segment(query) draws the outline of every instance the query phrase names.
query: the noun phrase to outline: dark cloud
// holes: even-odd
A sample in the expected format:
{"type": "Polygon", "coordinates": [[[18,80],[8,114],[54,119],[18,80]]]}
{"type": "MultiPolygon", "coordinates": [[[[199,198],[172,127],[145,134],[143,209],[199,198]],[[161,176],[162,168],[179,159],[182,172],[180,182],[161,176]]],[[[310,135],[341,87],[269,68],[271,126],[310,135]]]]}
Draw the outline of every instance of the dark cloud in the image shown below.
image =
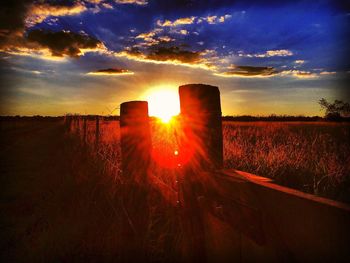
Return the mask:
{"type": "Polygon", "coordinates": [[[0,47],[6,43],[9,37],[13,36],[15,34],[20,34],[24,29],[24,21],[29,8],[32,1],[30,0],[18,0],[14,1],[1,1],[0,8],[0,47]]]}
{"type": "Polygon", "coordinates": [[[0,47],[7,46],[16,42],[22,37],[26,27],[29,27],[41,22],[48,16],[56,16],[73,15],[78,14],[86,10],[84,1],[50,0],[45,1],[43,0],[39,1],[29,0],[16,0],[14,1],[1,1],[0,6],[0,47]]]}
{"type": "Polygon", "coordinates": [[[266,77],[276,75],[278,72],[275,68],[271,67],[264,67],[244,66],[232,66],[229,71],[218,73],[215,75],[226,77],[234,76],[243,77],[266,77]]]}
{"type": "Polygon", "coordinates": [[[56,16],[77,14],[85,9],[85,4],[81,1],[42,1],[21,0],[17,1],[2,1],[0,9],[0,51],[18,54],[27,54],[31,51],[39,51],[43,48],[47,48],[51,53],[51,55],[60,57],[65,56],[77,57],[81,54],[82,49],[95,49],[103,45],[100,41],[93,37],[86,35],[74,33],[66,31],[60,31],[56,32],[40,30],[33,30],[25,33],[28,20],[31,23],[40,22],[48,16],[52,15],[56,16]]]}
{"type": "Polygon", "coordinates": [[[126,69],[118,68],[108,68],[106,69],[101,69],[96,71],[90,72],[89,71],[88,75],[124,75],[128,74],[129,75],[134,73],[126,69]]]}
{"type": "Polygon", "coordinates": [[[184,63],[192,63],[199,62],[200,60],[200,52],[192,51],[185,50],[181,48],[176,46],[169,47],[159,46],[155,46],[157,47],[152,47],[150,52],[146,57],[147,59],[161,61],[178,61],[184,63]]]}
{"type": "Polygon", "coordinates": [[[51,52],[52,56],[62,56],[66,55],[72,57],[78,57],[81,53],[81,49],[95,49],[99,47],[102,43],[95,38],[90,36],[67,31],[54,32],[43,30],[33,30],[28,33],[27,38],[28,42],[33,42],[40,45],[41,47],[48,48],[51,52]]]}

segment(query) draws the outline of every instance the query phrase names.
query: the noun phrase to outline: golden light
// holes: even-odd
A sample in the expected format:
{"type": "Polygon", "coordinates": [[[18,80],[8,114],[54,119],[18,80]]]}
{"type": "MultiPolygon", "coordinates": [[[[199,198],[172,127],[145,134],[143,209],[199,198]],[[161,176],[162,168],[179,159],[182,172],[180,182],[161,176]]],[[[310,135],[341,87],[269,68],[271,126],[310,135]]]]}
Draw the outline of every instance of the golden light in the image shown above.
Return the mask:
{"type": "Polygon", "coordinates": [[[172,117],[178,115],[180,112],[179,96],[176,88],[164,87],[160,87],[158,88],[152,89],[147,92],[145,96],[149,106],[149,115],[157,117],[161,119],[163,123],[168,123],[172,117]]]}

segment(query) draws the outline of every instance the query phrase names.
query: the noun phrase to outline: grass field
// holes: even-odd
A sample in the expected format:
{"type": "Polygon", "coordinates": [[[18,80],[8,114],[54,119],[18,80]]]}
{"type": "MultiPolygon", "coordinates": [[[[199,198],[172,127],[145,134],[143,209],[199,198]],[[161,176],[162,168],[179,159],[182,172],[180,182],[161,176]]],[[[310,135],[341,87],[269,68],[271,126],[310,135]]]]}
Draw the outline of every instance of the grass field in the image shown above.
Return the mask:
{"type": "MultiPolygon", "coordinates": [[[[177,175],[173,168],[153,163],[152,172],[148,191],[126,186],[121,173],[120,138],[119,121],[100,121],[100,143],[97,149],[95,145],[95,122],[91,120],[87,122],[86,145],[82,140],[83,122],[73,123],[71,131],[67,133],[62,121],[39,121],[1,122],[1,182],[0,205],[3,212],[0,222],[2,237],[0,244],[2,249],[1,258],[5,263],[26,260],[30,262],[50,261],[71,262],[101,261],[126,262],[146,257],[151,262],[170,261],[174,262],[184,260],[194,250],[189,243],[192,233],[186,232],[188,219],[176,206],[177,175]]],[[[237,169],[273,178],[276,182],[309,192],[348,202],[349,192],[349,124],[329,123],[223,122],[225,167],[237,169]]],[[[175,127],[165,126],[159,123],[152,123],[153,145],[167,158],[173,158],[176,145],[175,127]]],[[[229,231],[223,230],[220,235],[227,234],[229,239],[229,231]]],[[[195,251],[202,251],[202,247],[196,247],[195,251]]],[[[208,237],[208,242],[215,239],[208,237]]]]}
{"type": "Polygon", "coordinates": [[[223,124],[225,168],[233,168],[274,179],[277,183],[306,192],[330,198],[350,202],[350,125],[346,123],[316,122],[227,122],[223,124]]]}
{"type": "MultiPolygon", "coordinates": [[[[178,240],[182,238],[182,234],[175,208],[169,206],[156,190],[150,191],[145,198],[143,189],[128,188],[118,180],[119,170],[118,139],[111,134],[103,136],[99,152],[91,151],[93,146],[86,148],[75,134],[67,134],[62,121],[28,121],[12,122],[1,122],[1,143],[0,147],[1,167],[1,178],[0,204],[1,210],[0,225],[1,231],[0,248],[0,262],[138,262],[142,260],[146,262],[172,261],[180,261],[181,254],[178,240]]],[[[113,131],[118,128],[117,122],[102,126],[102,131],[113,131]]]]}
{"type": "MultiPolygon", "coordinates": [[[[224,121],[223,126],[224,150],[224,168],[240,170],[271,178],[279,184],[313,194],[347,202],[350,200],[350,123],[322,122],[244,122],[224,121]]],[[[120,134],[118,121],[101,121],[101,145],[99,152],[107,161],[108,165],[115,168],[115,174],[120,173],[120,151],[119,147],[120,134]]],[[[177,149],[175,135],[176,127],[153,122],[151,126],[153,143],[154,147],[168,158],[173,158],[173,152],[177,149]]],[[[95,125],[93,121],[88,121],[89,141],[93,145],[94,137],[94,129],[95,125]]],[[[166,181],[170,178],[162,178],[166,181]]],[[[79,128],[82,129],[82,123],[79,128]]]]}

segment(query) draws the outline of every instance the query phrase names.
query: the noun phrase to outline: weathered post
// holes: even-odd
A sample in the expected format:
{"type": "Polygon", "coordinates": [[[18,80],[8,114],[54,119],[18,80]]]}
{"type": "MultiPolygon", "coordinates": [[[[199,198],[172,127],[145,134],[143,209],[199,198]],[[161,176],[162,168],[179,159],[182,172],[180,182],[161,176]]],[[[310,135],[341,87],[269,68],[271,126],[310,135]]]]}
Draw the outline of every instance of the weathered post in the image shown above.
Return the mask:
{"type": "Polygon", "coordinates": [[[120,105],[120,120],[122,167],[124,177],[127,181],[132,180],[141,182],[144,180],[149,166],[151,149],[151,138],[148,111],[148,103],[145,101],[132,101],[128,102],[125,102],[120,105]]]}
{"type": "Polygon", "coordinates": [[[187,84],[179,87],[180,105],[181,114],[185,136],[182,147],[192,147],[194,150],[194,154],[190,162],[190,167],[198,169],[220,169],[223,165],[223,145],[222,126],[221,115],[220,92],[218,88],[214,86],[201,84],[187,84]]]}
{"type": "Polygon", "coordinates": [[[190,261],[206,262],[207,258],[206,251],[206,243],[205,228],[200,201],[203,199],[203,179],[201,172],[219,169],[223,167],[223,152],[222,129],[221,116],[220,93],[218,87],[201,84],[187,84],[179,87],[182,133],[180,137],[180,145],[179,149],[180,155],[187,155],[180,184],[183,206],[183,217],[184,227],[188,237],[187,239],[191,248],[190,261]]]}
{"type": "Polygon", "coordinates": [[[85,146],[87,142],[87,116],[83,116],[83,142],[85,146]]]}
{"type": "Polygon", "coordinates": [[[70,132],[71,131],[71,127],[72,117],[71,115],[65,115],[65,127],[67,132],[70,132]]]}
{"type": "Polygon", "coordinates": [[[79,115],[75,117],[77,118],[76,119],[77,123],[76,122],[77,128],[77,133],[80,139],[80,115],[79,115]]]}
{"type": "Polygon", "coordinates": [[[95,134],[95,147],[97,151],[98,149],[99,142],[100,132],[100,126],[99,121],[99,117],[97,114],[96,119],[95,134]]]}
{"type": "Polygon", "coordinates": [[[128,262],[135,258],[135,254],[142,258],[146,257],[144,245],[146,241],[149,210],[148,204],[149,188],[147,182],[147,174],[150,162],[151,146],[152,148],[148,111],[148,103],[144,101],[131,101],[120,104],[120,122],[121,144],[122,165],[123,177],[125,183],[121,191],[122,202],[128,214],[128,221],[126,217],[123,221],[124,236],[123,236],[125,248],[122,250],[125,254],[122,261],[128,262]]]}

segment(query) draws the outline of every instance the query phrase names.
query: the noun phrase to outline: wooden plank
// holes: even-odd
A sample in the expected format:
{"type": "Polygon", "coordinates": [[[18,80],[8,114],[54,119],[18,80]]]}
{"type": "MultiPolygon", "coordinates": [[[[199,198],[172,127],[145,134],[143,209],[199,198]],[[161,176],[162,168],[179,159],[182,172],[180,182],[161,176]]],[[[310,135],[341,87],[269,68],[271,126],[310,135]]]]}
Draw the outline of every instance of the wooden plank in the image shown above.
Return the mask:
{"type": "Polygon", "coordinates": [[[204,201],[203,209],[218,219],[224,224],[230,225],[235,233],[242,233],[241,248],[241,261],[262,259],[272,261],[335,261],[350,260],[350,253],[348,247],[350,243],[350,207],[342,203],[315,196],[274,184],[269,180],[253,175],[237,171],[224,171],[216,173],[202,173],[199,177],[203,183],[202,192],[198,193],[204,201]]]}

